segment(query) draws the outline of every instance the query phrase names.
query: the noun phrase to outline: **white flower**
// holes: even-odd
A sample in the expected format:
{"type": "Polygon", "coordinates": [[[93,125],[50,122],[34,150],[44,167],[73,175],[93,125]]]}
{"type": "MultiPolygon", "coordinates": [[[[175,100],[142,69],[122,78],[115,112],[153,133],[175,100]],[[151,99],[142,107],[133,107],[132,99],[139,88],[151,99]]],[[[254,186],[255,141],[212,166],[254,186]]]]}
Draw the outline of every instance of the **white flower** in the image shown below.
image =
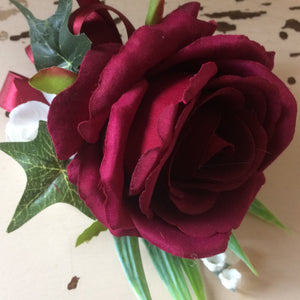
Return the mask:
{"type": "Polygon", "coordinates": [[[217,272],[221,270],[225,266],[226,258],[226,254],[224,253],[220,253],[220,254],[210,257],[201,259],[204,264],[208,269],[209,271],[213,272],[217,272]]]}
{"type": "Polygon", "coordinates": [[[236,288],[241,279],[242,276],[240,272],[237,270],[233,268],[234,269],[224,269],[220,274],[219,272],[218,276],[221,282],[224,287],[230,290],[235,291],[236,288]]]}
{"type": "Polygon", "coordinates": [[[43,95],[48,102],[50,104],[51,104],[53,100],[56,95],[57,94],[51,94],[44,92],[42,92],[43,95]]]}
{"type": "Polygon", "coordinates": [[[5,130],[6,136],[8,141],[15,142],[24,142],[33,140],[37,135],[39,123],[40,120],[47,121],[47,117],[49,109],[49,106],[41,102],[37,101],[29,101],[25,103],[18,106],[11,111],[9,116],[9,120],[6,126],[5,130]]]}

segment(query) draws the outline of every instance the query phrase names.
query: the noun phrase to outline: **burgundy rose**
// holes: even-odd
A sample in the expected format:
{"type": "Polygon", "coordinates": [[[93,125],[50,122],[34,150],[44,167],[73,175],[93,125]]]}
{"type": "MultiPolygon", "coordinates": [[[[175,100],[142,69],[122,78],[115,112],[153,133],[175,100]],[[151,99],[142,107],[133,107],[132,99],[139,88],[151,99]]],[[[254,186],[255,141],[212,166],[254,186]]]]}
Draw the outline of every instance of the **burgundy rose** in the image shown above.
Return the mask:
{"type": "Polygon", "coordinates": [[[215,23],[196,20],[199,3],[189,3],[172,12],[159,24],[150,27],[144,26],[134,32],[124,47],[118,50],[111,44],[104,44],[117,54],[110,59],[100,51],[89,52],[83,61],[77,81],[69,88],[57,96],[50,108],[48,125],[59,159],[66,159],[77,153],[68,168],[69,180],[77,185],[79,194],[98,220],[106,226],[117,236],[127,235],[140,236],[167,252],[183,257],[206,257],[225,251],[231,231],[239,226],[251,203],[264,181],[263,171],[287,146],[293,137],[296,113],[295,100],[284,84],[271,72],[274,54],[244,36],[224,35],[211,36],[215,29],[215,23]]]}

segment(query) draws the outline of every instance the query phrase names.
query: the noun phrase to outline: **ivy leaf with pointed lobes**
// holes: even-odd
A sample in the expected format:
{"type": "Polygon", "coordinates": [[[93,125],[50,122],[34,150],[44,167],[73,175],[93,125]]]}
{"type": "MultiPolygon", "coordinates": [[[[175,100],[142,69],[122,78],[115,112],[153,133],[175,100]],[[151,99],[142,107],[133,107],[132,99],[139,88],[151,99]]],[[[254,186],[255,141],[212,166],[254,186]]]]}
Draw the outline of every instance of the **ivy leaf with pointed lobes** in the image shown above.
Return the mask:
{"type": "Polygon", "coordinates": [[[49,67],[51,68],[42,69],[29,80],[29,84],[34,88],[41,91],[51,94],[57,94],[61,92],[68,87],[73,84],[77,77],[77,74],[68,70],[57,67],[49,67]]]}
{"type": "Polygon", "coordinates": [[[84,56],[92,44],[85,34],[75,35],[71,34],[68,28],[68,20],[71,13],[72,5],[72,0],[60,0],[57,10],[54,15],[45,20],[37,19],[28,9],[18,2],[14,0],[10,0],[23,14],[26,18],[30,27],[31,46],[33,54],[35,66],[39,70],[53,66],[58,66],[72,71],[77,72],[84,56]]]}
{"type": "Polygon", "coordinates": [[[66,203],[75,207],[88,216],[94,219],[93,215],[80,198],[77,192],[76,187],[69,182],[67,177],[66,168],[69,161],[61,161],[57,159],[51,138],[47,129],[46,122],[40,121],[38,135],[35,140],[28,142],[18,142],[0,143],[0,149],[16,160],[23,168],[26,173],[27,179],[26,187],[23,195],[17,207],[12,220],[8,227],[7,231],[11,232],[17,229],[44,209],[53,204],[58,203],[66,203]]]}

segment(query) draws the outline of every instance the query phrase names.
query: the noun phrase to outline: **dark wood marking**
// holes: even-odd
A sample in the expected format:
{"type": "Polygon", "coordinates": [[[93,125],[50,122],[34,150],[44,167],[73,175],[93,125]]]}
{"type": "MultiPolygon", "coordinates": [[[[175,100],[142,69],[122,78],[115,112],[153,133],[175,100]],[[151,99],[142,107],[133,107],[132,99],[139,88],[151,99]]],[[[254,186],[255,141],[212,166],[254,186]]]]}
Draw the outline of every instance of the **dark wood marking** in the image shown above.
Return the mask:
{"type": "Polygon", "coordinates": [[[295,6],[293,7],[289,7],[290,10],[300,10],[300,6],[295,6]]]}
{"type": "Polygon", "coordinates": [[[244,19],[252,18],[262,16],[260,15],[266,14],[266,11],[261,11],[251,12],[245,11],[235,10],[233,11],[217,12],[209,14],[205,14],[205,16],[212,18],[219,18],[228,17],[233,20],[244,19]]]}
{"type": "Polygon", "coordinates": [[[226,22],[217,22],[217,29],[215,30],[225,33],[229,31],[233,31],[236,30],[236,25],[234,24],[230,24],[226,22]]]}
{"type": "Polygon", "coordinates": [[[292,57],[296,57],[300,56],[300,52],[296,52],[294,53],[290,53],[289,56],[292,57]]]}
{"type": "Polygon", "coordinates": [[[59,1],[54,1],[53,3],[54,5],[58,5],[59,3],[59,1]]]}
{"type": "Polygon", "coordinates": [[[74,276],[71,280],[67,287],[69,291],[70,290],[78,288],[77,287],[78,282],[80,278],[76,276],[74,276]]]}
{"type": "Polygon", "coordinates": [[[269,6],[273,4],[270,2],[265,2],[260,5],[266,6],[269,6]]]}
{"type": "Polygon", "coordinates": [[[292,85],[296,83],[296,81],[294,77],[289,77],[287,81],[288,83],[288,84],[292,85]]]}
{"type": "Polygon", "coordinates": [[[286,40],[288,38],[288,34],[286,32],[282,31],[278,33],[280,34],[279,35],[281,39],[286,40]]]}
{"type": "Polygon", "coordinates": [[[114,23],[117,24],[121,23],[121,18],[119,17],[117,17],[113,19],[114,23]]]}
{"type": "Polygon", "coordinates": [[[288,28],[293,29],[298,32],[300,31],[300,22],[295,19],[288,19],[283,27],[282,27],[283,29],[288,28]]]}
{"type": "MultiPolygon", "coordinates": [[[[20,12],[15,8],[11,8],[4,10],[3,11],[1,5],[0,8],[0,21],[2,21],[6,20],[10,17],[18,13],[20,12]]],[[[27,0],[19,0],[20,3],[27,7],[28,5],[27,0]]]]}
{"type": "Polygon", "coordinates": [[[27,38],[31,37],[29,35],[29,31],[24,31],[26,32],[22,32],[20,35],[16,35],[10,36],[10,40],[13,41],[17,41],[23,38],[27,38]]]}

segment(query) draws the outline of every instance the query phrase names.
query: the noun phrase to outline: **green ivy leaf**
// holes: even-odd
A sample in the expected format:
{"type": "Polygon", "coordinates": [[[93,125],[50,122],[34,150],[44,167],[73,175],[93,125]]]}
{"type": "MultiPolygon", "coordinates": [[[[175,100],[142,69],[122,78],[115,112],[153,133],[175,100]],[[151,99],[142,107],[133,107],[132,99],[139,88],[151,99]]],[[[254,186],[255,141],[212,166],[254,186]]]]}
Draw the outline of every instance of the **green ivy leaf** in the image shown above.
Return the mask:
{"type": "Polygon", "coordinates": [[[75,73],[68,70],[53,66],[42,70],[41,70],[36,74],[29,80],[29,84],[34,88],[41,91],[51,94],[58,94],[68,87],[73,84],[76,79],[78,75],[75,73]]]}
{"type": "Polygon", "coordinates": [[[245,253],[243,251],[237,240],[233,234],[231,234],[229,241],[228,246],[232,252],[240,258],[248,267],[257,277],[259,275],[251,263],[249,259],[245,253]]]}
{"type": "Polygon", "coordinates": [[[126,274],[128,280],[136,294],[139,300],[151,300],[151,297],[144,271],[140,254],[138,239],[137,237],[124,236],[119,238],[118,237],[114,237],[115,244],[118,255],[126,274]]]}
{"type": "Polygon", "coordinates": [[[160,22],[162,18],[164,10],[164,6],[165,2],[164,0],[150,0],[149,3],[146,19],[145,24],[148,25],[154,25],[160,22]]]}
{"type": "Polygon", "coordinates": [[[94,222],[93,222],[91,226],[90,226],[81,233],[78,237],[76,243],[76,247],[80,245],[85,242],[89,242],[92,238],[97,236],[101,233],[100,232],[106,231],[107,229],[104,225],[97,221],[96,221],[94,222]]]}
{"type": "Polygon", "coordinates": [[[0,149],[16,160],[23,168],[27,176],[27,184],[23,195],[16,209],[15,213],[7,231],[12,232],[21,226],[44,209],[53,204],[61,202],[72,205],[88,216],[94,219],[94,217],[90,211],[79,197],[75,186],[68,181],[66,170],[66,166],[69,161],[61,161],[57,159],[51,138],[47,129],[46,122],[40,121],[39,132],[35,140],[28,142],[16,142],[0,143],[0,149]]]}
{"type": "Polygon", "coordinates": [[[285,230],[288,230],[288,228],[282,224],[276,216],[265,206],[258,200],[256,199],[254,199],[248,211],[249,212],[254,215],[265,221],[270,223],[281,228],[285,230]]]}
{"type": "Polygon", "coordinates": [[[196,260],[182,258],[180,259],[182,267],[186,275],[190,282],[194,292],[197,300],[206,300],[204,284],[203,283],[199,269],[198,264],[196,260]]]}
{"type": "Polygon", "coordinates": [[[154,246],[147,241],[143,240],[146,247],[154,265],[161,278],[167,287],[174,300],[190,300],[192,299],[187,285],[185,279],[181,266],[181,258],[170,254],[154,246]]]}
{"type": "Polygon", "coordinates": [[[92,44],[85,34],[75,35],[71,34],[68,28],[68,21],[72,7],[72,0],[60,0],[57,10],[53,16],[45,20],[37,19],[28,9],[18,2],[14,0],[10,0],[23,14],[26,18],[29,24],[30,28],[31,46],[35,65],[38,70],[54,66],[58,66],[72,71],[77,72],[84,56],[92,44]]]}

